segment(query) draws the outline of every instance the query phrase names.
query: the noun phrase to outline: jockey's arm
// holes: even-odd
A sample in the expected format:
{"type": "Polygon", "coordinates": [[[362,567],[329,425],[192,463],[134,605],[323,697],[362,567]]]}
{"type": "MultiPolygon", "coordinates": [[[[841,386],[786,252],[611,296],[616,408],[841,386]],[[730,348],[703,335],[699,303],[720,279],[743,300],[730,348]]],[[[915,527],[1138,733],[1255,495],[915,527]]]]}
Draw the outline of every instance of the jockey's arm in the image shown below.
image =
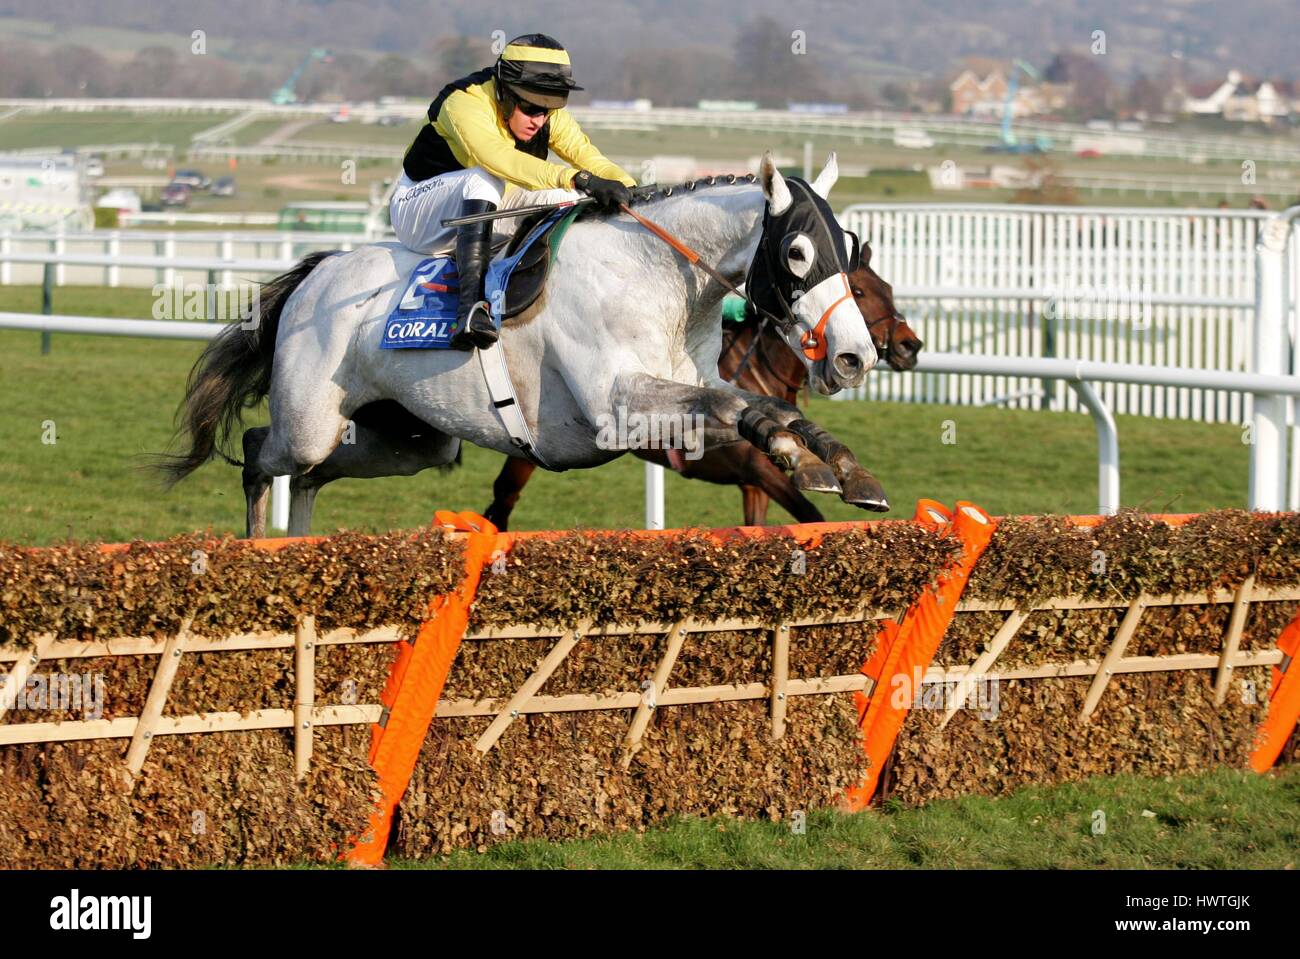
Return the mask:
{"type": "Polygon", "coordinates": [[[578,170],[587,170],[595,176],[618,181],[629,187],[637,187],[635,179],[603,155],[581,129],[577,122],[566,109],[560,108],[551,115],[550,146],[555,153],[578,170]]]}
{"type": "Polygon", "coordinates": [[[438,126],[443,130],[457,159],[466,166],[480,166],[488,172],[506,181],[529,190],[569,189],[576,170],[535,157],[514,148],[508,134],[504,134],[494,115],[473,98],[458,91],[447,97],[438,116],[438,126]]]}

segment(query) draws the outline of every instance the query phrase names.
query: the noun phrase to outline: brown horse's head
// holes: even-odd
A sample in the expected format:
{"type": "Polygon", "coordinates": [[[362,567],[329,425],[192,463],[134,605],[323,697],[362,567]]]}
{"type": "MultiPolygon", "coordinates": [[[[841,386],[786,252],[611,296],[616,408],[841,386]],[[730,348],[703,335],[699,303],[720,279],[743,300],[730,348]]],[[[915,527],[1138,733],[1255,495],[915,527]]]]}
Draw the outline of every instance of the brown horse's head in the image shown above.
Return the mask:
{"type": "Polygon", "coordinates": [[[906,371],[915,367],[918,353],[923,347],[923,343],[895,307],[891,286],[870,268],[871,250],[869,244],[862,241],[859,264],[848,276],[853,295],[870,331],[877,353],[896,371],[906,371]]]}

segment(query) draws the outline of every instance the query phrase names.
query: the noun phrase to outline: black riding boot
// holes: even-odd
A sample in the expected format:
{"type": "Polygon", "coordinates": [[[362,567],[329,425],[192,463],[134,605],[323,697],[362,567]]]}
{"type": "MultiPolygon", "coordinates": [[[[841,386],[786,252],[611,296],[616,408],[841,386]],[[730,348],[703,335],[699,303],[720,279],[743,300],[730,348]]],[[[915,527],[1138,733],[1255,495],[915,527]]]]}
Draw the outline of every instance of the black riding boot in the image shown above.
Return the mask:
{"type": "MultiPolygon", "coordinates": [[[[457,331],[450,344],[453,348],[467,351],[490,346],[498,340],[498,332],[491,318],[488,305],[484,298],[486,271],[491,258],[490,243],[493,231],[492,220],[460,225],[457,229],[455,257],[459,283],[459,297],[457,319],[457,331]]],[[[496,211],[497,205],[488,200],[466,200],[463,204],[462,215],[496,211]]]]}

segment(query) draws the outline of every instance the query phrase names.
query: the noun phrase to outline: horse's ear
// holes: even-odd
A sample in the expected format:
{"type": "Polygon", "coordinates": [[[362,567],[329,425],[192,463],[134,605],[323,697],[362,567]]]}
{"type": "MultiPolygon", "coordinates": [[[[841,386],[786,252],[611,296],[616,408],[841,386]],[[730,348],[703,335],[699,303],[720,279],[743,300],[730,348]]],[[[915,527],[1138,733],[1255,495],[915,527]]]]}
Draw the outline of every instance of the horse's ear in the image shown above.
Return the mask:
{"type": "Polygon", "coordinates": [[[759,178],[764,195],[768,202],[771,215],[779,215],[787,209],[793,200],[788,187],[775,163],[770,151],[766,151],[763,155],[759,170],[759,178]]]}
{"type": "Polygon", "coordinates": [[[831,189],[838,178],[838,169],[836,153],[832,151],[829,156],[827,164],[819,174],[811,186],[814,191],[824,200],[828,198],[831,189]]]}

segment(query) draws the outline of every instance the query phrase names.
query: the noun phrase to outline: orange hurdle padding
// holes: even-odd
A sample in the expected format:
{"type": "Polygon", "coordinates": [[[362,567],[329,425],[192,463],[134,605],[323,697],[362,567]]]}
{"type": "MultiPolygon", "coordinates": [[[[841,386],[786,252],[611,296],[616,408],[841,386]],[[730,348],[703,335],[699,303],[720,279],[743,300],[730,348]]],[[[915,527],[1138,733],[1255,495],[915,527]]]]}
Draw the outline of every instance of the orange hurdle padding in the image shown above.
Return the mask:
{"type": "MultiPolygon", "coordinates": [[[[874,652],[861,671],[870,681],[866,689],[855,693],[855,703],[857,707],[859,727],[865,730],[866,713],[874,691],[895,655],[895,645],[901,633],[900,623],[891,620],[885,622],[878,634],[874,652]]],[[[946,533],[952,521],[952,515],[944,505],[933,500],[923,499],[918,501],[913,522],[932,530],[946,533]]]]}
{"type": "Polygon", "coordinates": [[[431,600],[428,618],[421,626],[414,642],[402,642],[381,699],[384,709],[380,723],[372,725],[372,741],[369,759],[379,779],[381,797],[370,817],[368,833],[343,857],[352,865],[373,866],[382,861],[390,833],[393,813],[408,785],[433,718],[446,678],[464,635],[483,567],[510,547],[509,535],[499,533],[491,522],[471,512],[454,513],[440,510],[435,517],[440,524],[467,533],[465,576],[458,590],[431,600]]]}
{"type": "MultiPolygon", "coordinates": [[[[699,528],[691,527],[656,530],[583,530],[580,534],[598,537],[633,535],[637,537],[678,536],[685,534],[709,535],[719,541],[739,536],[752,537],[774,535],[790,536],[815,547],[826,533],[910,522],[897,519],[881,519],[779,525],[756,527],[699,528]]],[[[324,542],[330,537],[318,536],[284,537],[244,540],[250,548],[273,552],[295,544],[324,542]]],[[[1059,517],[1076,527],[1085,528],[1097,526],[1115,517],[1098,515],[1072,515],[1059,517]]],[[[523,531],[510,533],[511,541],[523,538],[555,538],[574,535],[574,530],[554,531],[523,531]]],[[[1173,526],[1183,525],[1201,514],[1142,514],[1147,518],[1173,526]]],[[[124,551],[138,544],[130,542],[98,544],[98,551],[108,554],[124,551]]],[[[58,546],[23,547],[24,552],[38,553],[64,547],[58,546]]],[[[998,517],[994,519],[1038,519],[1047,514],[998,517]]],[[[163,545],[156,543],[145,543],[142,545],[163,545]]]]}
{"type": "Polygon", "coordinates": [[[1295,657],[1300,650],[1300,613],[1297,614],[1279,636],[1277,645],[1284,657],[1281,663],[1273,667],[1267,717],[1257,733],[1249,765],[1255,772],[1264,773],[1273,767],[1300,719],[1300,669],[1294,668],[1295,657]]]}
{"type": "Polygon", "coordinates": [[[983,510],[967,502],[958,502],[954,514],[934,501],[920,500],[916,510],[916,522],[959,536],[963,549],[953,564],[944,570],[935,586],[927,587],[899,623],[887,622],[878,636],[875,651],[861,671],[870,678],[867,689],[854,695],[869,765],[863,783],[848,790],[844,801],[851,811],[859,811],[867,807],[878,784],[880,773],[893,748],[907,714],[920,689],[916,688],[938,649],[974,567],[993,536],[996,524],[983,510]]]}

